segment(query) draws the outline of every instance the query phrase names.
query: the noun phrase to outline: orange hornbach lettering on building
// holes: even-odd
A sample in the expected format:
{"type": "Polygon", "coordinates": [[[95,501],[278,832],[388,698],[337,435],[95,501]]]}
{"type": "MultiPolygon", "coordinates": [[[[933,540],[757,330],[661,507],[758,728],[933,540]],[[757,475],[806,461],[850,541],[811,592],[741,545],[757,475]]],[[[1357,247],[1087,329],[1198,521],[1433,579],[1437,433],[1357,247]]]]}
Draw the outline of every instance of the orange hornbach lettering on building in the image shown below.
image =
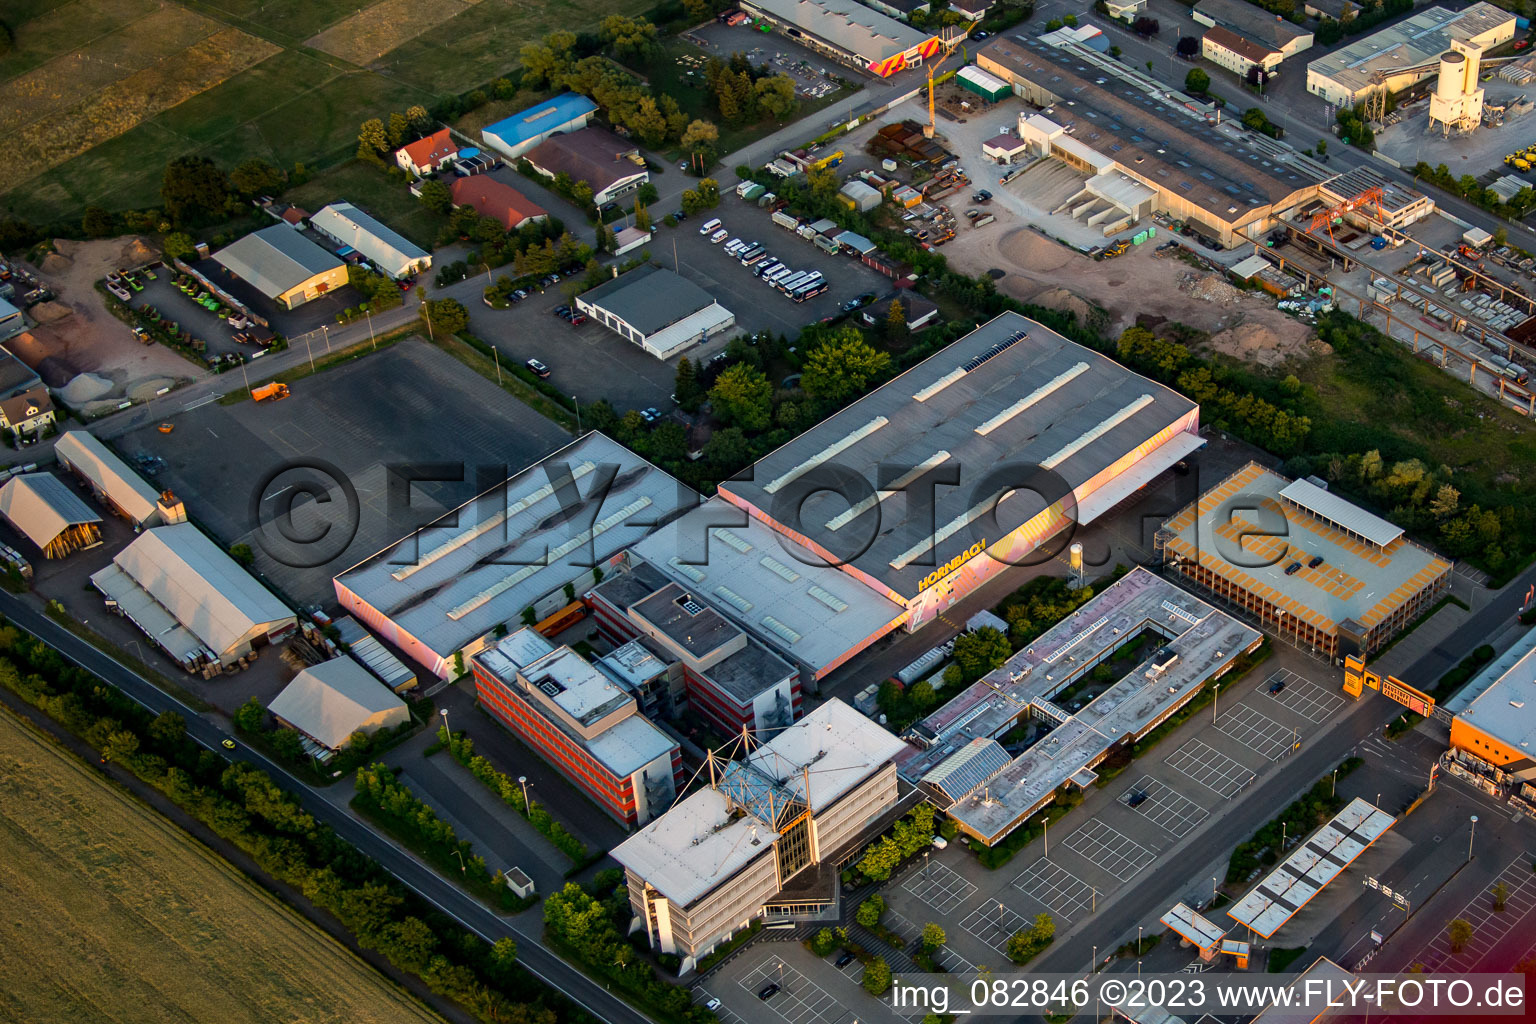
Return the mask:
{"type": "Polygon", "coordinates": [[[971,558],[986,550],[987,543],[984,539],[975,543],[923,578],[919,585],[919,592],[925,590],[959,567],[971,558]]]}

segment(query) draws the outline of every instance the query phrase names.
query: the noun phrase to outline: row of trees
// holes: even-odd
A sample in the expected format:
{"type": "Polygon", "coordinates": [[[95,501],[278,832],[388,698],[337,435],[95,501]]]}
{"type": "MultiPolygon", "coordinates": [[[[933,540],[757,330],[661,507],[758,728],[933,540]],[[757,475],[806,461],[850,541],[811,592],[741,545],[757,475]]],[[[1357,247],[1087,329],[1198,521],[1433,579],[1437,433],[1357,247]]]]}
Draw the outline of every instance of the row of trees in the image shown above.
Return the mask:
{"type": "Polygon", "coordinates": [[[393,769],[379,762],[357,769],[354,805],[366,809],[400,835],[425,847],[440,865],[456,858],[462,875],[473,885],[490,882],[491,874],[483,858],[474,852],[471,842],[458,838],[452,825],[438,817],[434,809],[419,798],[398,778],[393,769]]]}
{"type": "MultiPolygon", "coordinates": [[[[412,105],[404,113],[392,112],[384,118],[373,118],[363,121],[359,131],[359,144],[356,153],[357,158],[382,167],[385,163],[385,157],[406,144],[422,137],[431,131],[434,123],[427,109],[420,105],[412,105]]],[[[511,92],[515,94],[515,87],[508,83],[511,92]]]]}
{"type": "Polygon", "coordinates": [[[623,886],[617,886],[616,872],[601,872],[593,888],[613,895],[606,904],[573,881],[544,901],[544,918],[546,934],[553,944],[584,965],[588,972],[609,980],[638,999],[658,1019],[685,1024],[711,1024],[716,1016],[702,1006],[694,1004],[689,990],[659,979],[655,968],[626,941],[621,927],[627,927],[630,910],[623,886]]]}
{"type": "Polygon", "coordinates": [[[187,738],[185,720],[173,711],[153,716],[98,677],[67,664],[57,652],[8,625],[0,626],[0,683],[174,801],[181,809],[250,856],[261,870],[301,893],[312,905],[336,918],[363,948],[376,950],[400,970],[420,977],[434,993],[453,1001],[486,1024],[552,1024],[577,1012],[565,999],[527,974],[516,962],[516,945],[508,938],[490,945],[411,892],[381,867],[307,812],[265,773],[247,764],[233,764],[187,738]]]}
{"type": "Polygon", "coordinates": [[[1507,202],[1495,191],[1482,187],[1475,176],[1468,173],[1456,178],[1444,163],[1432,167],[1423,161],[1419,161],[1412,169],[1416,179],[1428,181],[1445,190],[1461,196],[1496,215],[1512,219],[1521,219],[1536,206],[1536,191],[1526,185],[1507,202]]]}
{"type": "MultiPolygon", "coordinates": [[[[248,159],[227,173],[207,157],[179,157],[169,163],[162,176],[161,198],[165,213],[171,225],[178,228],[192,227],[224,220],[239,214],[246,203],[254,197],[279,190],[288,178],[281,170],[259,159],[248,159]]],[[[110,214],[100,207],[89,207],[82,224],[88,234],[99,236],[112,233],[118,226],[110,214]]]]}
{"type": "Polygon", "coordinates": [[[528,798],[524,789],[516,780],[499,770],[483,756],[475,753],[473,742],[463,730],[451,735],[445,726],[439,726],[439,740],[456,760],[506,804],[521,814],[558,849],[577,864],[585,864],[590,856],[586,845],[552,817],[544,806],[528,798]]]}
{"type": "Polygon", "coordinates": [[[753,64],[744,53],[736,52],[727,59],[709,58],[704,69],[705,83],[713,99],[716,110],[727,124],[736,125],[752,122],[764,117],[782,120],[798,108],[795,79],[786,74],[775,74],[753,64]]]}
{"type": "MultiPolygon", "coordinates": [[[[658,95],[628,71],[597,53],[583,54],[580,39],[574,32],[556,31],[538,42],[525,44],[520,51],[522,82],[526,87],[565,89],[587,96],[602,107],[611,123],[634,134],[645,145],[653,148],[665,142],[677,142],[687,149],[698,144],[704,122],[690,119],[671,95],[658,95]]],[[[617,55],[649,52],[653,47],[656,29],[643,19],[614,15],[603,20],[605,45],[617,55]]]]}
{"type": "Polygon", "coordinates": [[[1227,884],[1240,884],[1261,865],[1272,865],[1284,852],[1281,844],[1301,840],[1314,829],[1325,823],[1344,806],[1345,801],[1336,795],[1336,779],[1344,778],[1364,762],[1358,757],[1351,757],[1340,763],[1334,772],[1320,779],[1304,794],[1291,804],[1274,819],[1264,825],[1249,839],[1235,848],[1230,858],[1226,878],[1227,884]]]}
{"type": "Polygon", "coordinates": [[[1005,953],[1014,964],[1021,965],[1026,963],[1041,952],[1053,942],[1055,930],[1054,918],[1048,913],[1041,913],[1036,915],[1033,923],[1030,927],[1017,931],[1007,939],[1005,953]]]}
{"type": "Polygon", "coordinates": [[[934,835],[933,806],[924,802],[894,823],[892,831],[867,847],[857,866],[865,877],[873,881],[886,881],[902,862],[931,845],[934,835]]]}

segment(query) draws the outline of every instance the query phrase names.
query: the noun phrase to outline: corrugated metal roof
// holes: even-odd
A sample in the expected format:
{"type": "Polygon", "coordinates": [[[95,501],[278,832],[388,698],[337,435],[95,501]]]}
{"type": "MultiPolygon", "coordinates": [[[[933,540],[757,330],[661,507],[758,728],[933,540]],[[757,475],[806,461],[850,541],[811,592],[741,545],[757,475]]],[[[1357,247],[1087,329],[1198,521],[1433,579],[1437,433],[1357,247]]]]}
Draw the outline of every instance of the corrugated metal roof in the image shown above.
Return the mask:
{"type": "Polygon", "coordinates": [[[410,713],[402,700],[350,658],[339,657],[302,670],[277,696],[268,707],[271,712],[305,734],[332,749],[341,748],[356,731],[370,731],[407,721],[410,713]]]}
{"type": "Polygon", "coordinates": [[[147,530],[113,559],[114,563],[209,648],[221,656],[239,644],[257,627],[275,628],[296,615],[192,524],[183,523],[147,530]]]}
{"type": "Polygon", "coordinates": [[[158,512],[158,493],[96,437],[83,429],[64,432],[55,445],[55,453],[62,463],[88,480],[137,524],[142,524],[158,512]]]}
{"type": "Polygon", "coordinates": [[[1403,529],[1306,480],[1294,480],[1279,491],[1279,495],[1313,514],[1381,547],[1386,547],[1404,534],[1403,529]]]}
{"type": "Polygon", "coordinates": [[[974,791],[1010,764],[1012,759],[1005,749],[992,738],[975,738],[923,776],[921,780],[938,788],[953,803],[974,791]]]}
{"type": "Polygon", "coordinates": [[[508,145],[513,146],[556,130],[596,110],[598,105],[583,95],[568,92],[514,114],[482,129],[482,134],[493,136],[508,145]]]}
{"type": "Polygon", "coordinates": [[[348,202],[337,202],[326,206],[310,218],[311,226],[352,247],[388,273],[399,274],[415,263],[431,260],[429,254],[392,229],[348,202]]]}
{"type": "Polygon", "coordinates": [[[929,34],[909,26],[851,0],[751,0],[751,5],[772,17],[796,26],[809,34],[874,63],[911,50],[931,38],[929,34]]]}
{"type": "Polygon", "coordinates": [[[214,254],[213,259],[240,278],[273,299],[318,276],[344,265],[340,259],[286,224],[276,224],[247,235],[214,254]]]}
{"type": "Polygon", "coordinates": [[[581,295],[584,302],[604,309],[645,336],[653,335],[663,329],[715,304],[716,300],[705,290],[692,282],[660,267],[648,264],[625,273],[581,295]]]}
{"type": "Polygon", "coordinates": [[[101,518],[61,481],[47,472],[13,477],[0,488],[0,516],[23,533],[40,548],[45,548],[64,531],[74,525],[101,522],[101,518]]]}

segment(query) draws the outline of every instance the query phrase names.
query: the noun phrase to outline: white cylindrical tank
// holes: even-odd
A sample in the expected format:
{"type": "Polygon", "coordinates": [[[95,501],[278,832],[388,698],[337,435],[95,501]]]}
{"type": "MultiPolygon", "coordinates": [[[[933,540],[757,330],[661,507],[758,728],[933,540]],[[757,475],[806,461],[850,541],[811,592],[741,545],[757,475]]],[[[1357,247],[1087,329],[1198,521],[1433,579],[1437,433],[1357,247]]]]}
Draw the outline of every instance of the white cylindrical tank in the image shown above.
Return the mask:
{"type": "Polygon", "coordinates": [[[1075,572],[1081,572],[1083,568],[1083,545],[1079,542],[1075,542],[1070,547],[1070,568],[1075,572]]]}
{"type": "Polygon", "coordinates": [[[1443,101],[1453,102],[1459,99],[1465,92],[1465,70],[1466,58],[1462,53],[1453,50],[1444,52],[1440,57],[1440,64],[1436,90],[1436,96],[1443,101]]]}

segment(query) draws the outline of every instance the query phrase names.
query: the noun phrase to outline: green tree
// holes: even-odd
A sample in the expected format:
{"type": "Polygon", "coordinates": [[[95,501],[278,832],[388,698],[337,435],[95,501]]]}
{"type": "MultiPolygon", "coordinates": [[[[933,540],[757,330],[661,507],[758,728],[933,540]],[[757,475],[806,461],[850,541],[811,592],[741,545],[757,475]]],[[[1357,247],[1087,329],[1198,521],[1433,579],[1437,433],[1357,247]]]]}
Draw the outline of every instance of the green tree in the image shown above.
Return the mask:
{"type": "Polygon", "coordinates": [[[239,565],[248,568],[254,564],[255,560],[254,552],[250,544],[236,543],[229,548],[229,554],[239,565]]]}
{"type": "Polygon", "coordinates": [[[721,373],[709,394],[715,411],[722,419],[747,431],[761,431],[771,423],[773,388],[767,378],[758,370],[742,364],[735,364],[721,373]]]}
{"type": "Polygon", "coordinates": [[[1493,909],[1497,912],[1502,912],[1506,906],[1509,893],[1507,886],[1502,882],[1498,882],[1491,888],[1492,903],[1493,909]]]}
{"type": "Polygon", "coordinates": [[[897,298],[892,300],[888,310],[886,320],[883,326],[883,333],[887,341],[894,343],[898,343],[906,338],[909,332],[906,306],[901,299],[897,298]]]}
{"type": "Polygon", "coordinates": [[[944,945],[948,939],[944,927],[932,922],[924,924],[922,931],[922,945],[926,951],[931,952],[944,945]]]}
{"type": "Polygon", "coordinates": [[[688,124],[679,141],[680,146],[687,153],[703,153],[712,152],[719,140],[719,129],[711,122],[696,118],[688,124]]]}
{"type": "Polygon", "coordinates": [[[162,203],[173,223],[182,226],[218,218],[225,214],[230,198],[230,185],[228,176],[206,157],[179,157],[168,164],[162,177],[161,194],[162,203]]]}
{"type": "Polygon", "coordinates": [[[1210,78],[1207,72],[1200,68],[1193,68],[1187,73],[1185,81],[1185,92],[1197,95],[1203,95],[1208,92],[1210,85],[1210,78]]]}
{"type": "Polygon", "coordinates": [[[627,126],[648,146],[657,146],[666,138],[668,127],[667,122],[656,100],[650,96],[642,96],[638,104],[626,119],[627,126]]]}
{"type": "Polygon", "coordinates": [[[230,184],[235,192],[246,198],[275,193],[280,190],[284,182],[284,174],[280,169],[260,159],[253,158],[242,162],[230,172],[230,184]]]}
{"type": "Polygon", "coordinates": [[[261,731],[265,723],[266,715],[266,710],[257,698],[253,696],[236,710],[232,716],[233,723],[238,730],[248,733],[256,733],[261,731]]]}
{"type": "Polygon", "coordinates": [[[391,148],[398,149],[406,142],[411,129],[407,117],[399,112],[392,112],[389,116],[387,124],[387,133],[391,148]]]}
{"type": "Polygon", "coordinates": [[[467,328],[469,324],[469,315],[467,310],[458,300],[451,298],[423,301],[418,308],[420,317],[432,336],[439,334],[454,334],[467,328]]]}
{"type": "Polygon", "coordinates": [[[684,355],[679,361],[675,376],[674,389],[675,400],[680,407],[690,413],[696,412],[702,397],[699,388],[696,365],[684,355]]]}
{"type": "Polygon", "coordinates": [[[452,192],[449,186],[443,182],[435,179],[430,179],[421,183],[419,199],[422,204],[435,212],[446,215],[453,207],[452,192]]]}
{"type": "Polygon", "coordinates": [[[174,232],[165,236],[162,243],[162,250],[168,258],[179,259],[185,259],[194,255],[196,250],[194,242],[190,235],[182,232],[174,232]]]}
{"type": "Polygon", "coordinates": [[[419,104],[410,106],[406,111],[405,115],[412,132],[419,136],[427,133],[432,126],[432,118],[425,107],[419,104]]]}
{"type": "Polygon", "coordinates": [[[612,48],[615,55],[622,60],[648,61],[659,50],[658,29],[643,17],[631,17],[615,13],[604,18],[599,24],[599,34],[604,43],[612,48]]]}
{"type": "Polygon", "coordinates": [[[993,627],[983,627],[956,637],[953,653],[954,663],[960,667],[968,679],[977,679],[1005,663],[1012,653],[1012,648],[1004,634],[993,627]]]}
{"type": "Polygon", "coordinates": [[[1473,938],[1473,929],[1470,923],[1466,919],[1456,918],[1449,923],[1447,934],[1450,947],[1453,953],[1460,953],[1473,938]]]}
{"type": "Polygon", "coordinates": [[[862,395],[878,379],[889,371],[891,363],[889,354],[872,349],[856,328],[842,328],[828,336],[808,354],[803,367],[801,386],[811,397],[837,404],[853,396],[862,395]]]}
{"type": "Polygon", "coordinates": [[[795,80],[789,75],[781,73],[759,79],[753,84],[758,109],[762,114],[780,121],[796,110],[798,105],[795,80]]]}
{"type": "Polygon", "coordinates": [[[867,992],[877,997],[889,990],[892,982],[891,970],[883,957],[877,957],[866,965],[861,984],[867,992]]]}
{"type": "Polygon", "coordinates": [[[88,237],[97,238],[107,237],[114,234],[116,230],[114,220],[110,212],[99,206],[91,205],[86,208],[82,217],[82,229],[88,237]]]}
{"type": "Polygon", "coordinates": [[[823,957],[828,955],[838,947],[838,940],[835,933],[829,928],[823,927],[814,934],[810,941],[811,951],[817,956],[823,957]]]}
{"type": "Polygon", "coordinates": [[[856,921],[861,925],[867,928],[872,928],[879,924],[881,918],[886,908],[883,898],[877,894],[874,894],[864,900],[856,910],[856,921]]]}
{"type": "Polygon", "coordinates": [[[389,144],[387,131],[382,120],[377,118],[372,118],[362,123],[358,137],[359,143],[357,154],[358,158],[382,164],[381,154],[389,149],[389,144]]]}
{"type": "Polygon", "coordinates": [[[124,729],[111,732],[107,737],[102,750],[102,755],[105,760],[122,762],[132,757],[139,750],[140,740],[132,730],[124,729]]]}

